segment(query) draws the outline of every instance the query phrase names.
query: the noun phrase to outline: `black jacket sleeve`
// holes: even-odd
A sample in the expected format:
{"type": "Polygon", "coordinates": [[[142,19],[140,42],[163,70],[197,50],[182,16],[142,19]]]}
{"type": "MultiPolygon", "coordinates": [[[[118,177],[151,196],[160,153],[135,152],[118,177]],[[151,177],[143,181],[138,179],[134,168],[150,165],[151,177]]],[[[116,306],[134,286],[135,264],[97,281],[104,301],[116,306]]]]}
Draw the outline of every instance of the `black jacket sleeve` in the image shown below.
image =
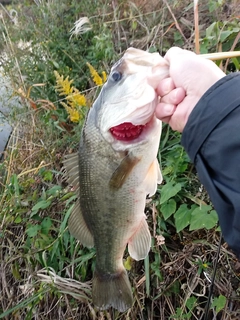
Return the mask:
{"type": "Polygon", "coordinates": [[[240,259],[240,73],[234,73],[223,78],[216,83],[204,94],[191,113],[182,135],[182,143],[191,160],[195,164],[200,180],[205,187],[218,214],[220,226],[225,240],[240,259]]]}

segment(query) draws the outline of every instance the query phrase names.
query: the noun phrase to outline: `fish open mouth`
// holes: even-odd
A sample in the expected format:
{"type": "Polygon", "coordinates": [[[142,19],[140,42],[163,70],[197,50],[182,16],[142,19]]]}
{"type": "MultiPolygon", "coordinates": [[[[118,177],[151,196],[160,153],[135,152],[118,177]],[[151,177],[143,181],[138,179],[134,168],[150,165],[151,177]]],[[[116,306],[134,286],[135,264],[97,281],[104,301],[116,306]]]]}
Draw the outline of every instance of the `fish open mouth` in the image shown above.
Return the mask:
{"type": "Polygon", "coordinates": [[[143,130],[146,125],[135,125],[130,122],[125,122],[110,128],[110,131],[114,138],[121,141],[130,141],[135,139],[139,137],[143,130]]]}

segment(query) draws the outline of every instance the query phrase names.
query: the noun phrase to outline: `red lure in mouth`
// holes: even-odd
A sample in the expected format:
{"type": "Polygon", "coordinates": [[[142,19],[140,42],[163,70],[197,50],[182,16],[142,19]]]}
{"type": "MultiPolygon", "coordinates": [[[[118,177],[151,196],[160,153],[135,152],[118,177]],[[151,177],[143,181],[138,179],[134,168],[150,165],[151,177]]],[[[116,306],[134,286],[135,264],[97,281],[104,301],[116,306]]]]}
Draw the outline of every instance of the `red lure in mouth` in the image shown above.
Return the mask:
{"type": "Polygon", "coordinates": [[[122,141],[130,141],[135,139],[140,136],[145,126],[146,125],[133,125],[133,124],[129,122],[125,122],[121,124],[111,128],[110,129],[111,134],[113,135],[115,139],[122,141]]]}

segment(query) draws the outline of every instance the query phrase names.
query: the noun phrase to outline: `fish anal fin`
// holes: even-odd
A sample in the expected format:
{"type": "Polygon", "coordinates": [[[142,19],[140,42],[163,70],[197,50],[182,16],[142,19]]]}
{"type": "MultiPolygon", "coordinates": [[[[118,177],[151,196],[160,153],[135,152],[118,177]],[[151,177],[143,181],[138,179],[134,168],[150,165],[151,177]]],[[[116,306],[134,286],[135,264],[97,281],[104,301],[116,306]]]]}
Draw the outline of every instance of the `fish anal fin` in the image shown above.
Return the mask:
{"type": "Polygon", "coordinates": [[[128,243],[128,250],[130,255],[133,259],[138,261],[143,259],[148,255],[151,245],[151,236],[146,219],[144,216],[137,230],[131,238],[128,243]]]}
{"type": "Polygon", "coordinates": [[[109,183],[110,188],[118,190],[120,188],[121,188],[124,183],[129,175],[132,171],[135,166],[141,159],[138,158],[133,156],[129,153],[123,158],[123,159],[117,169],[114,171],[110,180],[109,183]]]}
{"type": "Polygon", "coordinates": [[[148,196],[151,196],[155,194],[157,188],[157,184],[160,184],[162,181],[162,176],[159,164],[157,159],[155,159],[151,164],[149,168],[146,176],[144,182],[146,190],[146,193],[150,195],[148,196]]]}
{"type": "Polygon", "coordinates": [[[64,175],[68,183],[71,184],[77,191],[79,188],[79,154],[77,153],[72,153],[74,154],[67,155],[64,160],[63,163],[65,171],[64,175]]]}
{"type": "Polygon", "coordinates": [[[79,201],[77,201],[74,206],[71,214],[68,221],[68,225],[70,233],[85,246],[90,248],[94,246],[94,240],[92,235],[88,227],[87,226],[81,211],[79,201]]]}
{"type": "Polygon", "coordinates": [[[101,310],[105,310],[111,307],[116,309],[121,312],[125,311],[131,307],[133,302],[132,289],[128,277],[126,270],[123,268],[119,273],[103,275],[95,271],[93,281],[92,296],[94,305],[101,310]]]}

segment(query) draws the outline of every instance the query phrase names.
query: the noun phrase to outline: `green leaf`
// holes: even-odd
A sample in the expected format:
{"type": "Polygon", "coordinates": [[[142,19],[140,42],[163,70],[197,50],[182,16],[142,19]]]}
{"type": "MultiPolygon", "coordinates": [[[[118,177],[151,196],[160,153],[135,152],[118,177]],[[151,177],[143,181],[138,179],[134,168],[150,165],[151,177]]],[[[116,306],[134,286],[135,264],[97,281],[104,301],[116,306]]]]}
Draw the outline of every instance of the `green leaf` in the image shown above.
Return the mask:
{"type": "Polygon", "coordinates": [[[59,69],[59,65],[55,60],[51,60],[52,63],[56,69],[59,69]]]}
{"type": "Polygon", "coordinates": [[[31,238],[36,236],[38,232],[41,228],[41,226],[39,225],[31,225],[26,231],[27,235],[31,238]]]}
{"type": "Polygon", "coordinates": [[[165,220],[167,220],[176,210],[176,201],[173,199],[169,199],[169,200],[162,204],[160,208],[160,210],[162,213],[165,220]]]}
{"type": "Polygon", "coordinates": [[[193,296],[189,298],[188,299],[186,302],[186,306],[191,312],[196,304],[197,300],[197,298],[195,296],[193,296]]]}
{"type": "Polygon", "coordinates": [[[220,34],[220,42],[224,42],[229,36],[230,35],[232,34],[232,31],[228,30],[224,31],[223,30],[220,34]]]}
{"type": "Polygon", "coordinates": [[[45,182],[46,181],[52,181],[53,177],[53,173],[50,171],[45,171],[44,174],[43,178],[45,182]]]}
{"type": "Polygon", "coordinates": [[[45,217],[42,222],[41,225],[41,230],[43,234],[48,234],[49,231],[52,225],[52,221],[49,217],[45,217]]]}
{"type": "Polygon", "coordinates": [[[46,193],[49,197],[50,195],[54,196],[58,196],[61,189],[62,189],[61,186],[57,185],[54,186],[48,190],[47,189],[46,193]]]}
{"type": "Polygon", "coordinates": [[[137,26],[138,25],[136,20],[132,21],[132,27],[131,25],[132,29],[132,30],[136,30],[137,26]]]}
{"type": "Polygon", "coordinates": [[[174,182],[168,182],[167,184],[162,187],[160,191],[161,193],[160,204],[162,204],[168,200],[176,195],[181,189],[181,185],[182,184],[178,183],[174,185],[174,182]]]}
{"type": "Polygon", "coordinates": [[[33,206],[32,211],[35,215],[36,213],[39,209],[45,209],[51,205],[51,201],[47,200],[40,200],[37,204],[33,206]]]}
{"type": "Polygon", "coordinates": [[[217,214],[215,210],[211,210],[212,207],[208,205],[203,205],[200,207],[196,207],[198,208],[194,209],[191,215],[191,221],[189,229],[190,231],[195,230],[204,229],[202,228],[210,229],[214,227],[217,223],[218,222],[218,218],[217,214]],[[210,211],[209,213],[207,212],[210,211]]]}
{"type": "Polygon", "coordinates": [[[218,313],[222,310],[224,309],[225,305],[227,300],[225,296],[221,295],[219,297],[215,297],[213,300],[211,307],[212,308],[216,307],[215,308],[217,314],[218,313]]]}
{"type": "Polygon", "coordinates": [[[211,35],[212,37],[213,31],[217,26],[217,22],[213,22],[206,30],[206,36],[208,39],[211,35]]]}
{"type": "Polygon", "coordinates": [[[17,223],[17,224],[22,222],[22,220],[21,216],[18,215],[15,219],[14,222],[17,223]]]}
{"type": "Polygon", "coordinates": [[[67,226],[67,222],[70,215],[74,206],[74,204],[72,204],[72,205],[67,211],[61,224],[59,230],[59,234],[63,233],[65,229],[67,226]]]}
{"type": "Polygon", "coordinates": [[[191,216],[193,211],[196,207],[196,205],[192,205],[190,209],[187,205],[188,204],[182,204],[179,208],[174,215],[175,221],[175,225],[177,233],[179,232],[189,225],[191,221],[191,216]]]}
{"type": "Polygon", "coordinates": [[[232,62],[234,63],[236,69],[239,70],[240,68],[240,63],[239,63],[237,58],[232,58],[232,62]]]}

